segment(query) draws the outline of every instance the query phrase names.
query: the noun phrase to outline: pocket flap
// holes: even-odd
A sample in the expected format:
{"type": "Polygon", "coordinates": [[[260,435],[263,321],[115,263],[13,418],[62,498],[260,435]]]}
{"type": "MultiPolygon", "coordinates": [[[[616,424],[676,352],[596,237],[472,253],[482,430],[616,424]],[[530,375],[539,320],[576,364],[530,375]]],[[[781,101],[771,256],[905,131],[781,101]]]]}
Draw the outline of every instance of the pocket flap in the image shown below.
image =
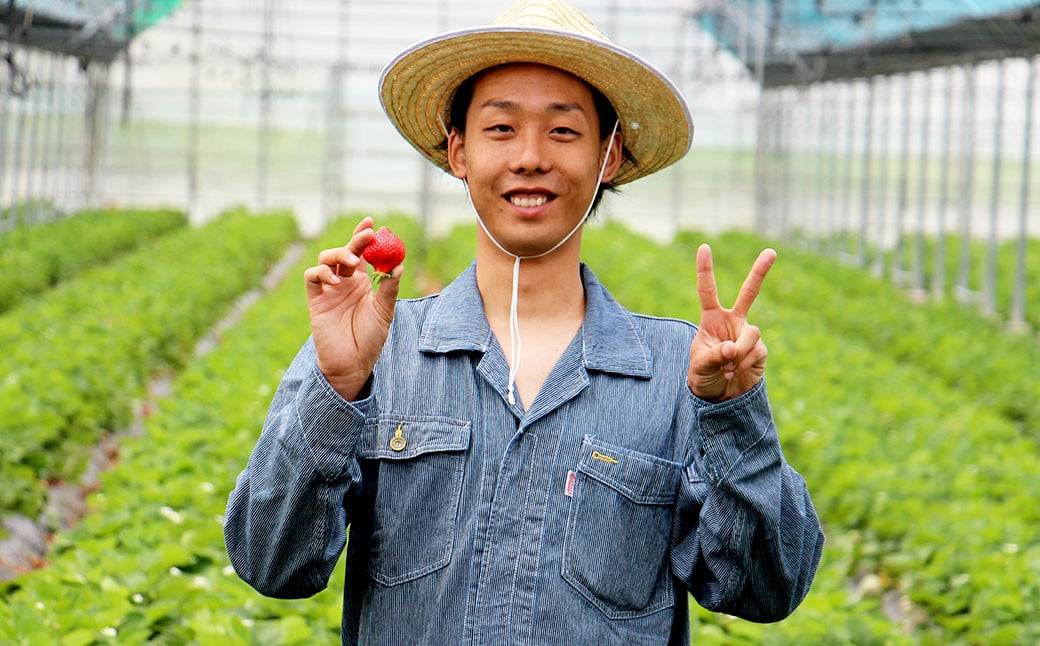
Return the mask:
{"type": "Polygon", "coordinates": [[[586,437],[582,446],[578,470],[614,489],[637,504],[670,505],[674,503],[677,493],[678,481],[683,465],[646,454],[601,442],[592,437],[586,437]]]}
{"type": "Polygon", "coordinates": [[[375,459],[406,460],[428,453],[463,451],[468,449],[470,442],[471,426],[469,421],[437,416],[413,416],[385,415],[368,422],[362,449],[358,452],[360,458],[375,459]]]}

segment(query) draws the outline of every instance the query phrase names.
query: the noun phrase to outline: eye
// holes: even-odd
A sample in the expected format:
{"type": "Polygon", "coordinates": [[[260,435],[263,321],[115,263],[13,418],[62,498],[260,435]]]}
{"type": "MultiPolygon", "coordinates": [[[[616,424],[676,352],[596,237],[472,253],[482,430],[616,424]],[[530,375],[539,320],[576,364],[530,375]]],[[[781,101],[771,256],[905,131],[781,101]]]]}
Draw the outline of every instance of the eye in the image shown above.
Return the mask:
{"type": "Polygon", "coordinates": [[[493,134],[508,134],[513,132],[512,126],[505,124],[495,124],[485,128],[484,131],[493,134]]]}
{"type": "Polygon", "coordinates": [[[551,136],[557,139],[569,140],[574,139],[580,136],[581,133],[567,126],[557,126],[550,131],[551,136]]]}

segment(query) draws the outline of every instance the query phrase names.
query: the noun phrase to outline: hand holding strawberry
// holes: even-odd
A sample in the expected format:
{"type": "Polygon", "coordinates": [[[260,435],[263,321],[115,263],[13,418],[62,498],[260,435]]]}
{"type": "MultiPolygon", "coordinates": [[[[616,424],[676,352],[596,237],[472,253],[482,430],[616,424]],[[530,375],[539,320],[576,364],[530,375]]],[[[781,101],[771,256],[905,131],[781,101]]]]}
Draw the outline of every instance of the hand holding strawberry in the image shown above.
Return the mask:
{"type": "Polygon", "coordinates": [[[380,278],[388,278],[404,258],[404,244],[390,232],[396,243],[388,240],[385,233],[373,231],[373,220],[366,217],[356,227],[350,241],[344,246],[322,251],[318,257],[318,264],[306,270],[305,276],[312,335],[318,359],[318,366],[332,387],[350,402],[360,396],[385,343],[393,317],[400,280],[383,280],[375,290],[364,270],[363,255],[372,265],[380,278]],[[372,247],[373,257],[367,258],[372,247]]]}

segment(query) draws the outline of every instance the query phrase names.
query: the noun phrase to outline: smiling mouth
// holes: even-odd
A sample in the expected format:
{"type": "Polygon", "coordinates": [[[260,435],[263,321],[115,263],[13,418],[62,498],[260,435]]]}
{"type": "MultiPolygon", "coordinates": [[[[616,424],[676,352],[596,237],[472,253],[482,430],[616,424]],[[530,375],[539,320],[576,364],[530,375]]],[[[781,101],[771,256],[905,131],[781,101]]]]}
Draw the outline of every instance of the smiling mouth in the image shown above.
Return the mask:
{"type": "Polygon", "coordinates": [[[521,208],[536,208],[542,206],[552,199],[552,196],[545,194],[513,194],[505,196],[512,205],[521,208]]]}

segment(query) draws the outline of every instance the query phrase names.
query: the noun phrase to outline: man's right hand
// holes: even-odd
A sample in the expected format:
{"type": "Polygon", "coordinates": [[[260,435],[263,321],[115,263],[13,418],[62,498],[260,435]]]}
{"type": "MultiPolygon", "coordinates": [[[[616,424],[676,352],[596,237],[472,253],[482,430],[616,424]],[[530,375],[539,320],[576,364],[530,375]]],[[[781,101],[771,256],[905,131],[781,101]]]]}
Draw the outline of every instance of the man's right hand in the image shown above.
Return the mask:
{"type": "Polygon", "coordinates": [[[386,340],[393,316],[403,265],[394,268],[390,277],[380,280],[378,290],[373,290],[361,253],[374,234],[372,218],[366,217],[357,226],[350,240],[345,246],[322,251],[318,257],[318,264],[305,271],[309,315],[319,368],[335,390],[349,402],[357,399],[370,376],[386,340]]]}

